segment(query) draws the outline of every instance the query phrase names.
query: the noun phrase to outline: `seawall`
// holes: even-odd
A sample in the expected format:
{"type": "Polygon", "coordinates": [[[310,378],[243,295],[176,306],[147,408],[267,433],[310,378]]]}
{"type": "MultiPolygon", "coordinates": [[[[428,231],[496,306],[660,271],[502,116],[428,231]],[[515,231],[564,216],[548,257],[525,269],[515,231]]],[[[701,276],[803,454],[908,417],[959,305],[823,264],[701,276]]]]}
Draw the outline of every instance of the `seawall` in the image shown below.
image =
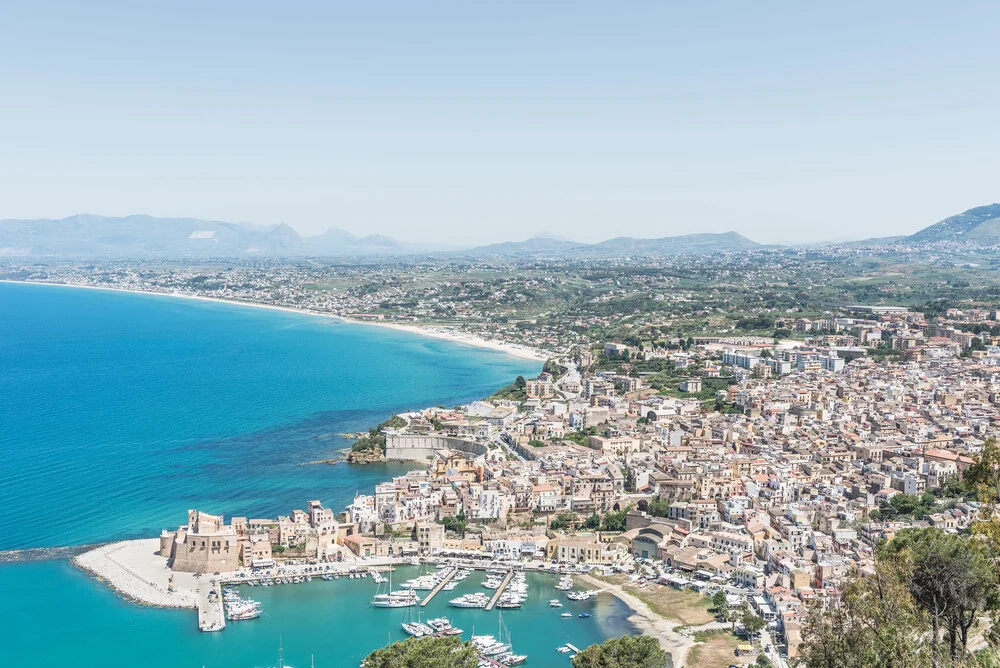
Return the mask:
{"type": "Polygon", "coordinates": [[[405,434],[386,434],[386,451],[385,455],[387,460],[415,461],[425,463],[434,456],[438,450],[445,449],[458,451],[478,456],[486,453],[489,449],[484,445],[461,438],[435,435],[405,434]]]}

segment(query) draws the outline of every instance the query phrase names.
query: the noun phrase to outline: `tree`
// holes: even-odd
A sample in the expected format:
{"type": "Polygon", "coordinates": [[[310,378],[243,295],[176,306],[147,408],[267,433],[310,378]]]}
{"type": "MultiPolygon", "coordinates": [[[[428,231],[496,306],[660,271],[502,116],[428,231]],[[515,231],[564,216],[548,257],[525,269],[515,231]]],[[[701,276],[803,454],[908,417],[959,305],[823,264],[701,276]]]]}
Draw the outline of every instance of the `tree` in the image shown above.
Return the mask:
{"type": "Polygon", "coordinates": [[[726,594],[724,590],[720,590],[712,596],[712,604],[717,613],[723,613],[728,607],[726,594]]]}
{"type": "Polygon", "coordinates": [[[902,572],[908,583],[910,592],[919,605],[931,615],[932,629],[930,637],[932,648],[936,648],[939,638],[939,628],[947,629],[949,654],[953,659],[966,653],[968,639],[968,632],[981,610],[993,606],[995,576],[992,566],[976,545],[966,537],[947,533],[935,528],[916,529],[904,529],[890,542],[880,547],[884,560],[891,556],[893,565],[902,572]]]}
{"type": "Polygon", "coordinates": [[[476,668],[480,658],[478,650],[469,643],[464,643],[456,636],[409,638],[372,652],[362,662],[362,668],[439,668],[443,666],[450,668],[476,668]]]}
{"type": "Polygon", "coordinates": [[[602,528],[604,531],[615,532],[625,531],[626,525],[626,517],[632,506],[629,506],[622,510],[609,512],[605,514],[602,520],[602,528]]]}
{"type": "Polygon", "coordinates": [[[584,525],[586,529],[591,530],[595,530],[599,529],[601,522],[600,516],[595,513],[589,517],[584,525]]]}
{"type": "Polygon", "coordinates": [[[572,663],[573,668],[670,668],[671,662],[669,654],[662,649],[656,639],[648,636],[626,636],[610,639],[602,643],[589,646],[573,658],[572,663]]]}
{"type": "Polygon", "coordinates": [[[759,616],[746,608],[740,620],[741,623],[750,636],[760,632],[767,624],[767,622],[759,616]]]}
{"type": "Polygon", "coordinates": [[[887,568],[877,560],[874,574],[852,578],[844,587],[840,605],[825,611],[818,604],[811,609],[803,630],[803,642],[800,648],[803,667],[808,668],[927,668],[932,665],[932,653],[928,639],[930,628],[927,614],[918,605],[909,591],[908,584],[898,569],[887,568]]]}

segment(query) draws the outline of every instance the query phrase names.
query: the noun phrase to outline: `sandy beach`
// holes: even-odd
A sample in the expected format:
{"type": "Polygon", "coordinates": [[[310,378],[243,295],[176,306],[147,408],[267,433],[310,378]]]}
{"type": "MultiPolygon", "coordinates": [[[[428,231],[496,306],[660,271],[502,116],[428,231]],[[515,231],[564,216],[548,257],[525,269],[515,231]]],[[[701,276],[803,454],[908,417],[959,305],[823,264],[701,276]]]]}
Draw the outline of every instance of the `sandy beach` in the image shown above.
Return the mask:
{"type": "Polygon", "coordinates": [[[657,638],[663,649],[671,654],[674,668],[682,668],[687,655],[696,642],[691,635],[681,634],[674,630],[682,624],[667,620],[654,613],[645,602],[625,591],[622,586],[605,582],[587,575],[577,575],[576,578],[587,583],[592,587],[612,594],[628,606],[634,612],[628,617],[628,621],[638,628],[645,635],[657,638]]]}
{"type": "Polygon", "coordinates": [[[55,283],[40,281],[17,281],[0,279],[0,283],[11,283],[52,286],[158,296],[264,309],[331,319],[353,324],[380,327],[452,342],[473,347],[501,352],[516,358],[545,362],[551,356],[545,351],[527,346],[485,338],[444,327],[435,327],[415,325],[405,325],[391,322],[359,320],[328,313],[290,307],[186,294],[177,292],[163,292],[63,283],[55,283]]]}

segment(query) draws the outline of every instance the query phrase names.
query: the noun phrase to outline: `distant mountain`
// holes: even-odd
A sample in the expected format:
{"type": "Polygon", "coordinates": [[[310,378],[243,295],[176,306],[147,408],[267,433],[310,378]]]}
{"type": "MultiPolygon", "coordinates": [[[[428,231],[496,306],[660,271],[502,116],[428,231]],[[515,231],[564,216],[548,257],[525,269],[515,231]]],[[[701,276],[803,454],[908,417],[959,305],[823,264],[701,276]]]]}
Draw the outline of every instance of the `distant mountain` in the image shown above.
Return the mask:
{"type": "Polygon", "coordinates": [[[596,244],[592,247],[598,252],[619,255],[680,255],[748,250],[763,246],[733,231],[724,233],[702,233],[652,239],[639,239],[620,237],[596,244]]]}
{"type": "Polygon", "coordinates": [[[1000,204],[995,203],[990,205],[973,208],[945,219],[918,232],[905,239],[911,242],[960,241],[997,243],[1000,239],[1000,204]]]}
{"type": "Polygon", "coordinates": [[[650,239],[620,237],[594,244],[586,244],[550,238],[537,237],[521,242],[508,242],[480,247],[460,252],[461,255],[473,257],[533,257],[588,258],[592,259],[628,256],[667,256],[740,251],[764,246],[733,232],[719,234],[707,233],[650,239]]]}
{"type": "Polygon", "coordinates": [[[0,220],[0,256],[87,258],[170,257],[313,256],[405,255],[444,250],[446,247],[423,244],[412,244],[377,235],[360,238],[344,231],[332,228],[322,235],[302,238],[293,228],[285,224],[266,226],[189,218],[157,218],[146,215],[108,217],[83,214],[57,220],[0,220]]]}

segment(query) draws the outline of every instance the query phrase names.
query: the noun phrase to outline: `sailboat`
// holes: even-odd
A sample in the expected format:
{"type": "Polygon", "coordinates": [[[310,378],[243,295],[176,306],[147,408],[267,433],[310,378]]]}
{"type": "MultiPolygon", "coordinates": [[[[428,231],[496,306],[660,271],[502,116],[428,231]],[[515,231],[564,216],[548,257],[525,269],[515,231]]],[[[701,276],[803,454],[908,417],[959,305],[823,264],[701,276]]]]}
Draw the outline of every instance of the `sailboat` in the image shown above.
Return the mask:
{"type": "Polygon", "coordinates": [[[283,649],[281,637],[279,635],[279,641],[278,660],[276,668],[292,668],[283,662],[283,649]]]}
{"type": "Polygon", "coordinates": [[[527,655],[514,654],[509,628],[504,625],[502,618],[502,613],[499,614],[499,642],[509,648],[504,652],[495,657],[497,661],[506,666],[516,666],[523,663],[528,659],[527,655]]]}
{"type": "Polygon", "coordinates": [[[390,570],[387,591],[384,593],[376,593],[370,603],[373,607],[392,608],[397,608],[413,606],[418,602],[417,592],[411,589],[393,592],[392,589],[392,574],[390,570]]]}

